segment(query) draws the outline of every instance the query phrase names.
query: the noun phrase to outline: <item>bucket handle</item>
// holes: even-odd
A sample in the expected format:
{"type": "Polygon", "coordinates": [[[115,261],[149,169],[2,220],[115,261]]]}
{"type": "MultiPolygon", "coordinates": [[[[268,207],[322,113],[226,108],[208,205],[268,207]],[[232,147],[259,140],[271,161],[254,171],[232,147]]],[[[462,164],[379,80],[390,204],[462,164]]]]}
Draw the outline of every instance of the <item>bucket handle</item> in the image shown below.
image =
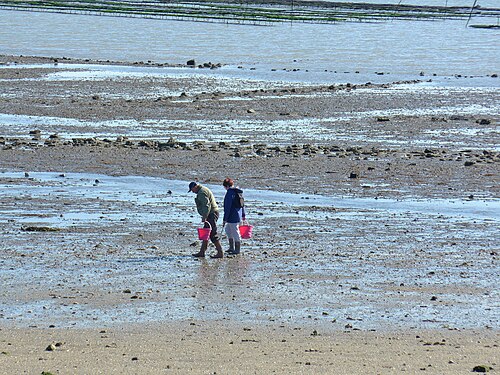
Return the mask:
{"type": "MultiPolygon", "coordinates": [[[[212,230],[212,227],[209,221],[207,220],[202,223],[205,224],[205,223],[209,225],[210,230],[212,230]]],[[[205,228],[205,226],[202,227],[205,228]]]]}

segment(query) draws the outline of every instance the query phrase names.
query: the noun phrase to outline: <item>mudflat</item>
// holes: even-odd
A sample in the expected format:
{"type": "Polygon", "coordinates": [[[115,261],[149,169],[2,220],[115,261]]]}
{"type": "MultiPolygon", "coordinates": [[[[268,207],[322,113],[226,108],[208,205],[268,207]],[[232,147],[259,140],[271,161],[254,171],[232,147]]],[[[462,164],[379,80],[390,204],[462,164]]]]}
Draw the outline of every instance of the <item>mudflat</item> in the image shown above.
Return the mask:
{"type": "MultiPolygon", "coordinates": [[[[428,88],[423,81],[378,84],[319,85],[215,78],[206,75],[122,74],[97,78],[88,72],[93,65],[127,66],[122,63],[0,56],[1,93],[0,176],[2,221],[0,314],[2,365],[10,373],[273,373],[419,373],[454,374],[498,367],[498,198],[498,88],[428,88]],[[223,197],[222,180],[229,175],[247,192],[248,216],[255,228],[254,238],[243,243],[242,255],[216,260],[191,258],[199,245],[195,235],[198,218],[186,185],[193,179],[210,186],[220,202],[223,197]]],[[[146,64],[138,68],[165,68],[146,64]]]]}

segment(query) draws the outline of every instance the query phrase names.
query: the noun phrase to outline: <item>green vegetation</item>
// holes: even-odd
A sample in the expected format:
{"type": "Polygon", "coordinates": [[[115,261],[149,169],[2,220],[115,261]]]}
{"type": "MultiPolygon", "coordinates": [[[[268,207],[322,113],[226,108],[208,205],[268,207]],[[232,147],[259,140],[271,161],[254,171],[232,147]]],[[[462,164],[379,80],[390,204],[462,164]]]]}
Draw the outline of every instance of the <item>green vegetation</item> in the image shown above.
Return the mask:
{"type": "Polygon", "coordinates": [[[500,9],[494,8],[480,8],[424,6],[359,3],[342,3],[319,1],[265,0],[233,1],[229,0],[225,1],[214,0],[210,1],[192,1],[186,0],[177,2],[166,0],[136,1],[89,0],[29,1],[17,0],[0,0],[0,8],[20,10],[39,11],[131,17],[190,20],[212,22],[267,24],[280,22],[329,23],[355,21],[378,22],[390,19],[420,19],[431,20],[435,19],[466,18],[471,15],[479,17],[500,17],[500,9]]]}
{"type": "Polygon", "coordinates": [[[21,229],[22,231],[33,232],[56,232],[61,230],[59,228],[55,228],[42,226],[42,227],[33,226],[29,226],[27,227],[22,227],[21,229]]]}
{"type": "Polygon", "coordinates": [[[471,25],[470,27],[474,28],[487,29],[500,29],[500,25],[486,25],[479,24],[475,25],[471,25]]]}

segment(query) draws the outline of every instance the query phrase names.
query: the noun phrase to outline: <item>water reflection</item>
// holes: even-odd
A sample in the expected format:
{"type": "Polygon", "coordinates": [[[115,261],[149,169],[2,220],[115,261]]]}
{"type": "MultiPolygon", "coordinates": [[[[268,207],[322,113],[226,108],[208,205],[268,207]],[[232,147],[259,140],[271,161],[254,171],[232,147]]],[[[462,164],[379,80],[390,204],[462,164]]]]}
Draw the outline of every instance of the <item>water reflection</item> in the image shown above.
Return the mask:
{"type": "Polygon", "coordinates": [[[245,290],[252,282],[257,275],[255,273],[253,278],[249,278],[249,269],[251,266],[251,260],[243,254],[236,256],[231,256],[227,257],[222,260],[215,260],[203,258],[199,259],[199,264],[194,266],[197,270],[197,280],[196,285],[198,285],[203,293],[223,288],[229,291],[235,291],[240,289],[245,290]]]}

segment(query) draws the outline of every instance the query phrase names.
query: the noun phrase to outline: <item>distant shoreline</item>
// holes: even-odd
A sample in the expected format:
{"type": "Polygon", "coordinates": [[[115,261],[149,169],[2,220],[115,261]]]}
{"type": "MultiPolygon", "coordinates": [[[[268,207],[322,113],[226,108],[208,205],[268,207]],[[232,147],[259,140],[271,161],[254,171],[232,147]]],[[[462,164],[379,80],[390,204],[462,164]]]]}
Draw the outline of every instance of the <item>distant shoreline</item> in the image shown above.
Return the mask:
{"type": "Polygon", "coordinates": [[[254,0],[250,2],[232,1],[200,1],[186,2],[182,4],[172,3],[159,3],[149,4],[124,1],[116,4],[93,2],[75,2],[62,0],[56,3],[47,3],[43,4],[26,1],[13,1],[5,0],[0,2],[0,8],[10,10],[37,11],[102,16],[130,17],[207,22],[216,22],[237,24],[268,25],[284,22],[307,23],[368,22],[380,22],[392,19],[411,19],[424,20],[447,19],[466,19],[472,16],[490,18],[494,19],[500,16],[500,8],[483,8],[479,6],[473,8],[462,6],[439,6],[396,4],[383,4],[315,1],[254,0]]]}

